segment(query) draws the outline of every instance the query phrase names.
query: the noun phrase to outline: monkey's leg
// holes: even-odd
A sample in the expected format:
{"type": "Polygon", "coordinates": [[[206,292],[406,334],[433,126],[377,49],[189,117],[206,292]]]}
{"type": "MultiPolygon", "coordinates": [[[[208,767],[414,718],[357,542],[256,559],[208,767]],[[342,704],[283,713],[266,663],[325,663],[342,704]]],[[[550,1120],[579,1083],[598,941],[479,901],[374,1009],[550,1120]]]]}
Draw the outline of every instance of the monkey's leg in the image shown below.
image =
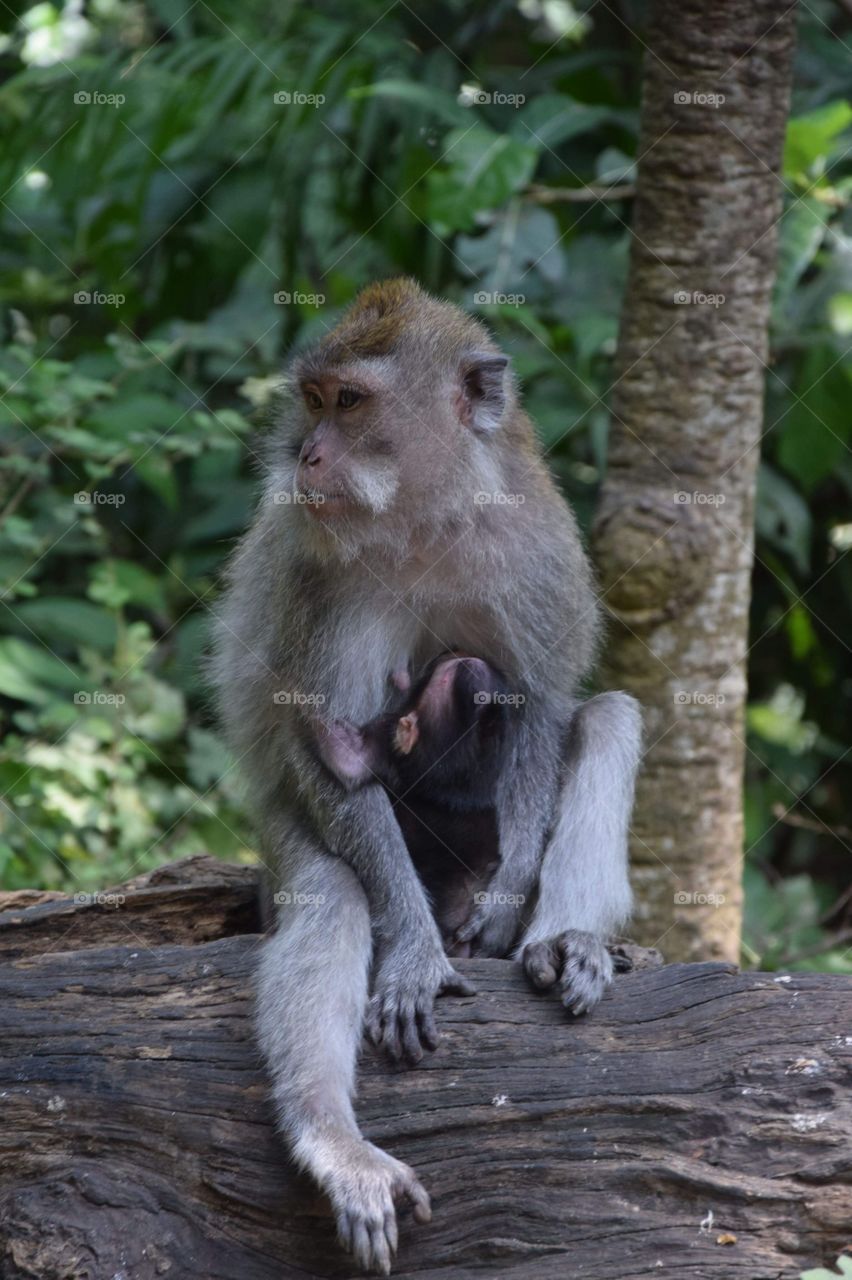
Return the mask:
{"type": "Polygon", "coordinates": [[[555,825],[545,850],[534,916],[517,952],[529,978],[539,989],[559,984],[562,1003],[574,1014],[584,1013],[598,1002],[612,977],[612,964],[605,941],[628,917],[631,905],[627,847],[628,829],[641,744],[641,718],[637,702],[627,694],[615,692],[599,695],[579,707],[573,719],[555,825]]]}
{"type": "Polygon", "coordinates": [[[388,1274],[397,1241],[395,1201],[406,1198],[414,1207],[414,1218],[422,1223],[430,1218],[429,1197],[411,1169],[365,1140],[359,1132],[351,1101],[366,1001],[371,945],[370,920],[365,896],[354,873],[339,859],[317,852],[303,850],[279,911],[278,931],[265,942],[259,967],[257,1023],[259,1039],[271,1076],[278,1120],[291,1145],[295,1161],[315,1178],[331,1200],[342,1245],[353,1253],[360,1267],[388,1274]]]}

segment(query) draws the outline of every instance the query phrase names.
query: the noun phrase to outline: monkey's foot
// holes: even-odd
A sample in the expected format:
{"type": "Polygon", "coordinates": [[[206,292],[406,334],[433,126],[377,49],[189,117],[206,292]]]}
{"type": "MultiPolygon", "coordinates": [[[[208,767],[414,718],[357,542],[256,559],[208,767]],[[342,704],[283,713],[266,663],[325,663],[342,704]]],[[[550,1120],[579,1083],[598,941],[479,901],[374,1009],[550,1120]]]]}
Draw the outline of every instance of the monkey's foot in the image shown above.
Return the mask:
{"type": "Polygon", "coordinates": [[[340,1165],[324,1183],[335,1214],[338,1236],[343,1247],[353,1254],[358,1265],[365,1271],[376,1271],[383,1275],[389,1275],[398,1240],[395,1203],[405,1200],[412,1205],[415,1222],[425,1223],[431,1220],[431,1208],[428,1194],[411,1168],[364,1140],[356,1139],[340,1165]]]}
{"type": "Polygon", "coordinates": [[[547,941],[528,944],[522,952],[522,963],[527,976],[534,986],[540,989],[547,989],[559,983],[561,1001],[568,1011],[575,1015],[587,1012],[598,1003],[613,977],[613,962],[602,940],[595,935],[577,930],[568,930],[547,941]]]}

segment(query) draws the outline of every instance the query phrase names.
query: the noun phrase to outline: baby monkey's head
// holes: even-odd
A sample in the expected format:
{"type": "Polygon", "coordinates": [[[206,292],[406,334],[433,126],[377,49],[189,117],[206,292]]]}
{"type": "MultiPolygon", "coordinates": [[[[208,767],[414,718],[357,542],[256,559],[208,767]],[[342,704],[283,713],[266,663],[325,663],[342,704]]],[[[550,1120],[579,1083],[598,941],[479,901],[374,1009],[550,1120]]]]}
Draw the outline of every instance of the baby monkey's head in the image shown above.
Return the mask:
{"type": "Polygon", "coordinates": [[[375,781],[385,785],[393,797],[423,800],[464,812],[493,806],[504,746],[508,699],[508,690],[502,676],[484,660],[451,651],[435,659],[407,693],[403,706],[360,727],[340,719],[317,726],[317,746],[325,764],[345,786],[352,790],[375,781]]]}

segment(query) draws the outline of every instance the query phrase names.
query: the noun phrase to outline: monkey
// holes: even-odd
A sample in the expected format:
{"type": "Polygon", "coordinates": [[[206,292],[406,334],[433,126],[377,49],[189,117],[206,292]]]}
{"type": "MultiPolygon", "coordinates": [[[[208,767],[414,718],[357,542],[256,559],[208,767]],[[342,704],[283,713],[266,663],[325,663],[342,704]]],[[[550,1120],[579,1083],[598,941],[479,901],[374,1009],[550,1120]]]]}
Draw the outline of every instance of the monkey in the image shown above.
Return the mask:
{"type": "MultiPolygon", "coordinates": [[[[499,673],[478,658],[450,652],[437,657],[408,691],[400,706],[359,727],[347,721],[317,721],[317,745],[322,761],[348,789],[378,782],[386,788],[410,856],[427,893],[448,956],[470,956],[471,942],[459,942],[457,932],[466,924],[476,902],[480,900],[499,861],[499,842],[495,803],[508,717],[515,700],[499,673]]],[[[422,1058],[419,1038],[404,1049],[411,1062],[422,1058]]],[[[429,1043],[436,1042],[436,1033],[430,1023],[429,1043]]]]}
{"type": "Polygon", "coordinates": [[[420,669],[446,649],[478,654],[524,701],[509,725],[495,796],[500,858],[485,895],[456,937],[478,956],[514,957],[536,989],[556,991],[569,1014],[582,1014],[598,1003],[613,975],[605,940],[631,913],[626,842],[642,736],[638,704],[623,691],[582,696],[599,644],[602,621],[591,569],[573,513],[555,486],[506,357],[480,321],[405,278],[367,286],[334,327],[294,356],[288,369],[288,398],[269,437],[264,487],[253,522],[231,558],[215,624],[212,671],[223,729],[246,780],[264,851],[279,866],[277,926],[262,947],[257,974],[257,1035],[269,1071],[277,1119],[296,1162],[329,1196],[340,1240],[362,1269],[389,1273],[398,1238],[396,1206],[408,1202],[418,1223],[431,1218],[430,1197],[414,1170],[361,1135],[352,1104],[357,1055],[364,1030],[385,1050],[416,1042],[432,1050],[431,1015],[436,997],[472,991],[449,956],[387,791],[379,786],[346,787],[321,762],[312,739],[315,714],[362,725],[389,708],[396,694],[389,673],[420,669]]]}

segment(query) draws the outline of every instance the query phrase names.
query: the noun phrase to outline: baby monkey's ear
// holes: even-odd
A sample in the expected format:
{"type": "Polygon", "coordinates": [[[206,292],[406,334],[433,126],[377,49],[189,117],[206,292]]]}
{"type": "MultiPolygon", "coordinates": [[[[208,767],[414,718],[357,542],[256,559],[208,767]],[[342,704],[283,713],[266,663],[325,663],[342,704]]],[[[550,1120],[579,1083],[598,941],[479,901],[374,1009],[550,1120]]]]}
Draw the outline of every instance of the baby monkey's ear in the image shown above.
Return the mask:
{"type": "Polygon", "coordinates": [[[413,711],[399,718],[394,732],[393,743],[394,749],[402,755],[409,755],[419,739],[420,734],[417,713],[413,711]]]}

